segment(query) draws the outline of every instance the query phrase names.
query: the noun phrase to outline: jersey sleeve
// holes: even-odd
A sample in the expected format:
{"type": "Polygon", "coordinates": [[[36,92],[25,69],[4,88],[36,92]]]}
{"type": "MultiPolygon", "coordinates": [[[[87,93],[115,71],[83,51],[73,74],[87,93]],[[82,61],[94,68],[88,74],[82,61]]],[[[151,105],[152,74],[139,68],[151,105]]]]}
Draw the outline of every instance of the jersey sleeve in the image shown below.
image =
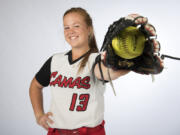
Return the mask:
{"type": "Polygon", "coordinates": [[[51,72],[51,67],[52,55],[44,64],[36,74],[35,77],[36,79],[42,86],[47,87],[49,85],[51,72]]]}

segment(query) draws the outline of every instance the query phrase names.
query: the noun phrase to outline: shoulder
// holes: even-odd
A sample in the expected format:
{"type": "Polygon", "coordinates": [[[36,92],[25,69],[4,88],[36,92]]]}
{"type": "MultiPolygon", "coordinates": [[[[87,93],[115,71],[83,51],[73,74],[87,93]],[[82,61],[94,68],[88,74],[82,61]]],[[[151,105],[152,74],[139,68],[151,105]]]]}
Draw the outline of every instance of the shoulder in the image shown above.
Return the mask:
{"type": "Polygon", "coordinates": [[[66,57],[68,55],[65,55],[69,52],[68,51],[64,52],[54,53],[52,56],[53,61],[55,59],[62,59],[66,57]]]}
{"type": "Polygon", "coordinates": [[[51,56],[53,57],[61,57],[66,55],[68,51],[64,52],[55,53],[51,56]]]}

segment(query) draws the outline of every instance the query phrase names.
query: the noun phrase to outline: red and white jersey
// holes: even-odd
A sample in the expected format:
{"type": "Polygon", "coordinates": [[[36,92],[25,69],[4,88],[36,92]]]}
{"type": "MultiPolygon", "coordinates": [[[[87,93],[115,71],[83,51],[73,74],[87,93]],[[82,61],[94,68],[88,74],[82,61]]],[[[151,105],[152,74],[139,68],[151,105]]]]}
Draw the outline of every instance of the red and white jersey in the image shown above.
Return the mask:
{"type": "Polygon", "coordinates": [[[96,79],[94,82],[92,74],[92,66],[95,61],[96,56],[97,57],[98,53],[94,53],[90,54],[88,61],[82,72],[78,73],[79,66],[81,61],[85,54],[78,59],[72,62],[72,56],[71,51],[67,53],[59,53],[52,56],[50,66],[50,80],[49,84],[51,88],[51,92],[52,94],[50,110],[49,111],[53,113],[52,120],[55,122],[49,126],[53,128],[70,129],[74,129],[79,128],[84,126],[89,127],[94,127],[98,125],[103,121],[104,117],[104,97],[105,85],[103,85],[102,81],[96,79]]]}

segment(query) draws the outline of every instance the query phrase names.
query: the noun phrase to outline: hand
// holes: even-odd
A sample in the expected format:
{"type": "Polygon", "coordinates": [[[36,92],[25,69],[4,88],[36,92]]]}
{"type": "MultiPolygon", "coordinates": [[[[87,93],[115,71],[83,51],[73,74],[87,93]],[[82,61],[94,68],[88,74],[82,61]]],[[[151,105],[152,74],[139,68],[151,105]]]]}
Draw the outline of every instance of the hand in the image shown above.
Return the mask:
{"type": "Polygon", "coordinates": [[[37,123],[45,129],[48,130],[48,128],[50,128],[48,124],[48,123],[53,124],[53,121],[48,117],[54,115],[50,112],[47,113],[42,115],[37,118],[37,123]]]}
{"type": "Polygon", "coordinates": [[[105,59],[105,57],[107,52],[106,51],[102,51],[104,52],[101,52],[101,60],[104,61],[105,59]]]}
{"type": "Polygon", "coordinates": [[[148,23],[144,26],[144,28],[148,33],[150,36],[157,36],[156,31],[154,26],[148,23]]]}
{"type": "Polygon", "coordinates": [[[107,61],[111,61],[112,60],[110,60],[112,56],[110,56],[110,52],[108,55],[107,51],[103,51],[102,53],[101,51],[101,57],[100,55],[101,60],[105,67],[106,66],[108,68],[112,68],[113,66],[113,62],[111,63],[109,62],[107,65],[107,61]]]}
{"type": "Polygon", "coordinates": [[[160,49],[160,45],[159,41],[155,40],[157,39],[152,39],[153,44],[154,48],[153,53],[154,51],[154,56],[156,56],[159,61],[160,65],[160,66],[164,68],[164,63],[162,59],[160,58],[159,53],[160,49]]]}
{"type": "Polygon", "coordinates": [[[164,68],[164,62],[159,55],[160,47],[160,43],[155,39],[153,39],[154,49],[154,56],[155,54],[157,58],[158,56],[158,60],[160,61],[160,66],[164,68]]]}
{"type": "Polygon", "coordinates": [[[134,23],[138,25],[139,24],[146,24],[148,21],[147,17],[144,17],[138,14],[130,14],[124,18],[127,19],[128,19],[136,22],[134,23]]]}
{"type": "Polygon", "coordinates": [[[152,41],[154,48],[153,53],[154,51],[154,55],[158,55],[158,54],[160,50],[160,45],[159,41],[155,40],[157,39],[152,39],[152,41]]]}
{"type": "Polygon", "coordinates": [[[148,21],[147,17],[144,17],[138,14],[129,14],[129,15],[125,17],[125,19],[129,19],[130,20],[135,21],[135,23],[136,25],[143,24],[145,25],[144,28],[146,31],[147,32],[148,32],[150,36],[156,36],[156,31],[153,25],[149,24],[148,21]]]}

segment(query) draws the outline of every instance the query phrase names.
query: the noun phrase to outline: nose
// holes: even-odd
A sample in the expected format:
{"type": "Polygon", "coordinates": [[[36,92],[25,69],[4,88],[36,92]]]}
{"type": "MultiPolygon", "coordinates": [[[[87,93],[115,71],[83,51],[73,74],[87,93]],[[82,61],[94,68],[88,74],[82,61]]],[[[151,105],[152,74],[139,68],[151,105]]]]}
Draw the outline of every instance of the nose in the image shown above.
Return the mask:
{"type": "Polygon", "coordinates": [[[74,34],[75,32],[73,28],[69,28],[67,31],[67,34],[74,34]]]}

